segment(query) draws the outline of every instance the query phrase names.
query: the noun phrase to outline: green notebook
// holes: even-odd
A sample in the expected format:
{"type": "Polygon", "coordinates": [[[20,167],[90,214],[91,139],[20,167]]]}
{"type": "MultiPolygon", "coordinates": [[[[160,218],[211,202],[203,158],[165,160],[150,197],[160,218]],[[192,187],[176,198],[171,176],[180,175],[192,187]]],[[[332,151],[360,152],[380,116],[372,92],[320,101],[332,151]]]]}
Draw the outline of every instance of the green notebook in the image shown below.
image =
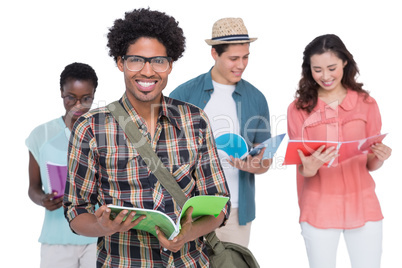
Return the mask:
{"type": "Polygon", "coordinates": [[[183,207],[183,208],[177,223],[174,223],[170,217],[164,213],[156,210],[144,209],[142,208],[126,207],[111,205],[107,205],[111,210],[111,218],[114,219],[122,210],[126,209],[129,211],[137,211],[133,221],[142,215],[146,215],[146,217],[132,229],[137,229],[145,231],[157,236],[155,228],[157,225],[170,240],[179,234],[181,226],[180,225],[180,219],[184,216],[186,211],[189,207],[193,207],[192,219],[202,216],[209,215],[218,216],[228,201],[230,197],[201,195],[202,196],[195,196],[187,200],[183,207]]]}

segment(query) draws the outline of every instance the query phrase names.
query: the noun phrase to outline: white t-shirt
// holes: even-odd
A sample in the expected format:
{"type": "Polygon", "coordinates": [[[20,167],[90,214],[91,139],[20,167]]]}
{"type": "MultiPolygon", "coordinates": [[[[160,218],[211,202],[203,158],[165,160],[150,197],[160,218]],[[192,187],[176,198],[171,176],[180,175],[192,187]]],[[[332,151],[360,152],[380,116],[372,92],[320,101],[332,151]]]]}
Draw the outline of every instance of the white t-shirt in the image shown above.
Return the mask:
{"type": "MultiPolygon", "coordinates": [[[[204,109],[210,121],[214,136],[216,138],[223,134],[232,133],[240,135],[240,131],[239,122],[237,114],[236,104],[232,96],[235,89],[235,85],[224,85],[212,81],[214,89],[210,99],[204,109]]],[[[238,207],[239,181],[239,170],[231,166],[227,161],[230,159],[226,153],[221,150],[218,150],[219,155],[225,176],[227,181],[231,196],[231,205],[234,209],[238,207]]]]}

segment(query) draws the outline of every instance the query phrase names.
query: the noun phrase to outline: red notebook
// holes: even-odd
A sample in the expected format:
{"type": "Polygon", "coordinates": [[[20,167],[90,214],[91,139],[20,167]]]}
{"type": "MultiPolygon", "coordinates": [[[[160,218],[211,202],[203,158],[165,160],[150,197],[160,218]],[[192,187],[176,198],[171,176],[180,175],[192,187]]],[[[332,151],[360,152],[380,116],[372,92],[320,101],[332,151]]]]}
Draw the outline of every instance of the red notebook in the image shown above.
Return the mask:
{"type": "Polygon", "coordinates": [[[371,152],[370,147],[373,144],[382,142],[382,141],[387,134],[380,134],[363,139],[359,140],[339,142],[328,141],[290,140],[288,142],[284,163],[284,165],[301,164],[301,161],[297,151],[299,149],[307,156],[311,155],[315,151],[321,146],[324,145],[328,148],[333,147],[337,148],[339,151],[339,157],[333,159],[325,164],[328,166],[335,165],[339,162],[343,161],[357,155],[362,154],[366,154],[371,152]]]}

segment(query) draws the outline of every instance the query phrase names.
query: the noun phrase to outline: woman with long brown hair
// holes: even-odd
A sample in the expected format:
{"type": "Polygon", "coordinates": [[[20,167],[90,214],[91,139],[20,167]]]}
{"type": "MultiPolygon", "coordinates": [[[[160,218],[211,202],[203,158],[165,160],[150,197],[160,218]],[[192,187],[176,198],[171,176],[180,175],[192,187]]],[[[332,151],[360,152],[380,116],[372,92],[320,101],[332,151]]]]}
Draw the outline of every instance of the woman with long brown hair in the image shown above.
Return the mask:
{"type": "MultiPolygon", "coordinates": [[[[391,154],[391,148],[381,143],[377,143],[370,147],[371,153],[358,155],[343,161],[336,161],[329,167],[324,164],[333,159],[337,160],[338,152],[336,148],[322,146],[309,157],[298,151],[302,163],[297,170],[297,183],[300,212],[300,222],[306,246],[310,267],[319,268],[336,267],[336,253],[340,235],[343,232],[353,268],[360,267],[369,268],[380,267],[382,247],[382,221],[383,217],[378,199],[375,193],[375,183],[369,172],[378,169],[391,154]]],[[[381,133],[381,116],[376,101],[362,88],[363,84],[356,81],[356,76],[359,72],[356,62],[339,37],[332,34],[317,37],[305,47],[301,78],[295,101],[291,103],[288,109],[288,133],[290,139],[309,140],[347,141],[362,139],[381,133]]]]}

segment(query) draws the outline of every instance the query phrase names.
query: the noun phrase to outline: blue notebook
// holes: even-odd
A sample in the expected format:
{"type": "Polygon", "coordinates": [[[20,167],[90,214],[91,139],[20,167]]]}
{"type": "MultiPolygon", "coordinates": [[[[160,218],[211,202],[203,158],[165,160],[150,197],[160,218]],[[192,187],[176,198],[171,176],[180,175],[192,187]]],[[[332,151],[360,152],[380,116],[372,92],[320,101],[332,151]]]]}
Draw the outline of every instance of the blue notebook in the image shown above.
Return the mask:
{"type": "Polygon", "coordinates": [[[273,158],[273,157],[280,145],[285,135],[285,133],[272,137],[255,147],[247,153],[242,156],[241,159],[245,159],[248,155],[254,156],[260,153],[260,152],[264,147],[266,148],[264,152],[263,159],[269,159],[273,158]]]}
{"type": "Polygon", "coordinates": [[[224,151],[227,155],[232,156],[235,158],[240,158],[248,152],[248,146],[246,142],[242,136],[232,133],[227,133],[217,137],[215,140],[216,144],[218,150],[220,150],[224,151]]]}

